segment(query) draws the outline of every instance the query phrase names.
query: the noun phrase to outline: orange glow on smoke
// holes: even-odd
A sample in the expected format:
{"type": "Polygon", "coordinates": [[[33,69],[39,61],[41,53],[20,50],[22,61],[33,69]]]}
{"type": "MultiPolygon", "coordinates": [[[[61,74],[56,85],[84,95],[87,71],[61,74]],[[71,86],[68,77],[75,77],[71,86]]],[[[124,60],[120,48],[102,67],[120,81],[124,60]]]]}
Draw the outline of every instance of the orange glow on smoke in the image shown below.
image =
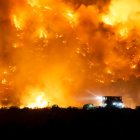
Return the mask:
{"type": "Polygon", "coordinates": [[[119,95],[123,96],[124,104],[133,107],[139,104],[140,94],[139,82],[140,76],[140,9],[140,0],[93,0],[89,1],[77,0],[23,0],[19,1],[15,0],[9,0],[8,2],[1,0],[0,3],[0,39],[0,54],[0,106],[14,106],[36,108],[42,108],[50,105],[57,104],[64,107],[70,106],[80,106],[88,102],[95,102],[92,100],[84,100],[88,97],[93,97],[86,91],[89,90],[95,94],[106,95],[119,95]]]}

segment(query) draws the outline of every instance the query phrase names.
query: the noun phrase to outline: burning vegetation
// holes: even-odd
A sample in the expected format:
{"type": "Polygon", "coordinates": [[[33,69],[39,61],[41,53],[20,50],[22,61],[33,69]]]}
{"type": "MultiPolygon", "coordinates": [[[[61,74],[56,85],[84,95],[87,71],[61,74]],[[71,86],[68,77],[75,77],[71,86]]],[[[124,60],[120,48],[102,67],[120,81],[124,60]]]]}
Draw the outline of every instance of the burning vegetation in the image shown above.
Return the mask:
{"type": "Polygon", "coordinates": [[[69,105],[80,106],[84,103],[91,100],[93,94],[100,95],[116,95],[123,96],[124,102],[127,106],[132,107],[140,103],[140,49],[140,0],[84,0],[41,0],[1,0],[0,3],[0,78],[0,105],[3,107],[13,106],[34,108],[37,107],[45,107],[49,104],[57,104],[64,107],[69,105]]]}

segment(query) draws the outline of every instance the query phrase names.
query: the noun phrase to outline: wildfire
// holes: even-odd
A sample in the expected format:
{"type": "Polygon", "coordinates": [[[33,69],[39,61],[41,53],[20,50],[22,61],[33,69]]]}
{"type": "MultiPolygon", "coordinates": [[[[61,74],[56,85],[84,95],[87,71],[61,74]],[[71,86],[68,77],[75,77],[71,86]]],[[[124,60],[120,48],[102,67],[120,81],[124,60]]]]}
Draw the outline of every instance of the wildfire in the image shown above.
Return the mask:
{"type": "Polygon", "coordinates": [[[79,23],[77,23],[78,21],[78,16],[75,12],[74,14],[74,11],[70,10],[66,10],[65,14],[66,13],[65,15],[67,19],[68,19],[70,24],[71,24],[72,28],[74,26],[77,26],[75,25],[79,23]]]}
{"type": "Polygon", "coordinates": [[[22,104],[22,106],[34,109],[35,108],[44,108],[48,106],[49,104],[49,102],[46,96],[46,93],[42,91],[40,91],[33,89],[35,90],[31,90],[29,93],[29,97],[26,98],[24,104],[23,106],[22,104]]]}
{"type": "Polygon", "coordinates": [[[47,34],[45,30],[41,29],[39,31],[39,38],[47,38],[47,34]]]}
{"type": "Polygon", "coordinates": [[[125,39],[127,38],[128,34],[128,29],[127,28],[123,28],[121,29],[120,29],[119,33],[122,38],[125,39]]]}
{"type": "Polygon", "coordinates": [[[13,15],[13,20],[14,24],[17,29],[21,29],[21,27],[20,23],[17,19],[16,15],[13,15]]]}
{"type": "Polygon", "coordinates": [[[36,97],[35,102],[31,103],[28,105],[27,106],[27,107],[32,108],[42,108],[47,107],[48,103],[47,101],[43,99],[43,95],[40,95],[36,97]]]}
{"type": "Polygon", "coordinates": [[[37,6],[39,5],[39,1],[37,0],[27,0],[28,4],[32,6],[32,7],[37,6]]]}
{"type": "Polygon", "coordinates": [[[51,104],[57,104],[60,106],[67,106],[71,105],[79,106],[83,105],[83,101],[79,101],[79,97],[87,95],[86,90],[91,90],[98,91],[104,95],[122,95],[126,104],[129,104],[130,100],[127,98],[131,99],[131,105],[139,104],[140,92],[139,84],[140,74],[140,21],[140,0],[95,0],[87,1],[79,0],[75,1],[71,0],[19,0],[8,0],[10,1],[1,0],[0,3],[0,53],[1,51],[0,60],[0,106],[20,106],[34,108],[38,107],[41,108],[48,106],[51,98],[51,104]]]}

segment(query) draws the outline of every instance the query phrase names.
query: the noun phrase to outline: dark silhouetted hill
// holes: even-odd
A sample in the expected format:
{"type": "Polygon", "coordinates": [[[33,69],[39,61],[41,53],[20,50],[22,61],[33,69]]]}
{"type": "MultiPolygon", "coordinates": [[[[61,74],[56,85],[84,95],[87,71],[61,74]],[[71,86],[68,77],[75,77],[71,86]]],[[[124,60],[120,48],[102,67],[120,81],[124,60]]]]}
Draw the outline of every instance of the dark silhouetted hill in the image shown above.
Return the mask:
{"type": "Polygon", "coordinates": [[[42,136],[48,138],[46,137],[65,136],[71,138],[76,136],[80,138],[81,137],[107,136],[113,134],[114,136],[119,138],[120,136],[125,135],[134,134],[139,132],[140,122],[140,109],[133,110],[128,108],[124,109],[99,108],[90,110],[81,109],[69,107],[70,108],[61,108],[57,107],[40,109],[30,109],[26,108],[22,109],[14,108],[15,107],[8,109],[0,109],[0,135],[4,134],[5,136],[9,135],[10,136],[15,136],[20,135],[23,137],[27,135],[28,134],[31,136],[42,136]]]}

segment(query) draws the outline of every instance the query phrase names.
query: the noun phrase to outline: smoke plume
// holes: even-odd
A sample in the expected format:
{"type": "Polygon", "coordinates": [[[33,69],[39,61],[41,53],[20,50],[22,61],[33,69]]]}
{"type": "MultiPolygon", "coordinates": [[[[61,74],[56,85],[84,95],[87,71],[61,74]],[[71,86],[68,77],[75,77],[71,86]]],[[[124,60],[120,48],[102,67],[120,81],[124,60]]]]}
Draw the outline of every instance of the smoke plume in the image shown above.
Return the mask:
{"type": "Polygon", "coordinates": [[[1,0],[0,3],[0,82],[0,102],[1,106],[36,107],[34,106],[42,107],[51,104],[57,104],[61,106],[80,106],[85,103],[90,102],[94,102],[92,95],[88,91],[89,91],[95,95],[118,95],[123,96],[123,99],[126,106],[133,107],[139,104],[140,94],[139,82],[140,80],[140,33],[140,0],[84,0],[28,0],[1,0]]]}

